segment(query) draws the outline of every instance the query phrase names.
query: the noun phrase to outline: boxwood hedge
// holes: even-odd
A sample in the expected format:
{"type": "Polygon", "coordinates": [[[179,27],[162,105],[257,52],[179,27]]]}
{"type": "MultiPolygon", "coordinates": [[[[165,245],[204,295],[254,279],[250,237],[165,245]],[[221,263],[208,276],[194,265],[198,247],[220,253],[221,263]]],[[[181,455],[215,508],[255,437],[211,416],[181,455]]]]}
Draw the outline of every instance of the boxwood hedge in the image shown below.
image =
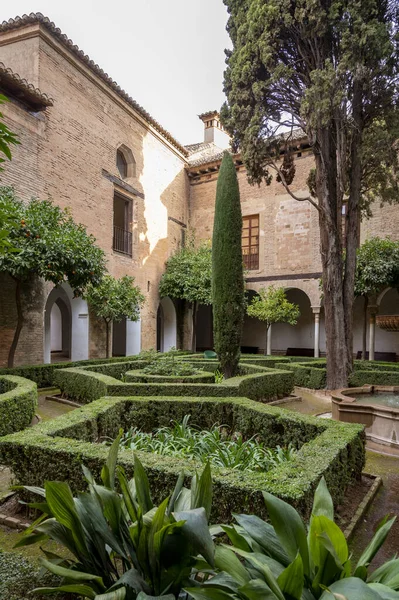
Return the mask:
{"type": "MultiPolygon", "coordinates": [[[[91,402],[103,396],[211,396],[218,397],[245,396],[254,400],[269,401],[287,396],[291,393],[294,383],[294,378],[292,372],[248,365],[242,368],[243,375],[226,380],[219,384],[213,383],[185,383],[150,382],[146,383],[138,382],[123,382],[107,375],[112,367],[106,366],[99,371],[99,367],[93,367],[89,369],[73,368],[58,370],[55,376],[55,382],[65,396],[83,403],[91,402]]],[[[128,372],[125,377],[129,379],[128,372]]],[[[216,369],[214,364],[211,369],[216,369]]],[[[208,368],[205,364],[203,368],[208,368]]]]}
{"type": "Polygon", "coordinates": [[[349,385],[352,387],[360,387],[366,384],[372,385],[395,386],[399,386],[399,369],[395,370],[379,370],[364,369],[366,370],[355,369],[349,379],[349,385]]]}
{"type": "Polygon", "coordinates": [[[294,382],[296,386],[304,387],[314,389],[323,389],[326,385],[326,360],[312,361],[307,361],[303,363],[295,362],[281,366],[276,363],[276,368],[281,369],[289,369],[294,375],[294,382]]]}
{"type": "MultiPolygon", "coordinates": [[[[192,423],[205,428],[215,423],[223,423],[247,437],[255,434],[270,447],[292,441],[299,450],[293,460],[282,464],[265,473],[250,473],[213,468],[214,495],[213,520],[223,522],[231,518],[231,512],[246,512],[266,516],[261,490],[266,490],[283,498],[298,508],[305,518],[310,514],[314,490],[323,474],[335,502],[340,502],[349,483],[361,475],[365,456],[363,426],[319,419],[252,401],[246,398],[168,397],[137,397],[106,397],[58,418],[0,439],[0,462],[10,467],[19,481],[26,485],[42,485],[45,480],[67,480],[75,491],[82,489],[84,482],[80,466],[82,462],[98,476],[109,449],[101,443],[94,443],[105,436],[114,438],[121,426],[125,428],[135,425],[147,431],[180,419],[186,414],[190,414],[192,423]]],[[[164,498],[172,489],[180,472],[183,468],[188,478],[195,472],[196,464],[183,459],[140,452],[138,456],[147,470],[156,501],[164,498]]],[[[131,450],[121,449],[118,460],[129,476],[133,473],[134,455],[131,450]]]]}
{"type": "Polygon", "coordinates": [[[2,436],[25,428],[29,426],[35,413],[37,405],[37,387],[35,383],[24,378],[8,375],[10,376],[0,376],[0,436],[2,436]]]}

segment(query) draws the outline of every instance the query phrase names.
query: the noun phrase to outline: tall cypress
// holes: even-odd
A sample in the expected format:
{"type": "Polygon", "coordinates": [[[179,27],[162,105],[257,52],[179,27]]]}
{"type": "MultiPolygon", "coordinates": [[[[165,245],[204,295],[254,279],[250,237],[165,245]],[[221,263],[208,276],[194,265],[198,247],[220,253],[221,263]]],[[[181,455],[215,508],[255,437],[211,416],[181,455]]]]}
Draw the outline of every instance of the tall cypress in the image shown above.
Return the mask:
{"type": "Polygon", "coordinates": [[[222,162],[217,184],[215,214],[212,247],[212,292],[214,336],[215,350],[218,355],[222,372],[226,379],[237,374],[244,314],[244,282],[241,238],[242,234],[242,218],[239,189],[236,171],[231,155],[225,151],[222,162]]]}

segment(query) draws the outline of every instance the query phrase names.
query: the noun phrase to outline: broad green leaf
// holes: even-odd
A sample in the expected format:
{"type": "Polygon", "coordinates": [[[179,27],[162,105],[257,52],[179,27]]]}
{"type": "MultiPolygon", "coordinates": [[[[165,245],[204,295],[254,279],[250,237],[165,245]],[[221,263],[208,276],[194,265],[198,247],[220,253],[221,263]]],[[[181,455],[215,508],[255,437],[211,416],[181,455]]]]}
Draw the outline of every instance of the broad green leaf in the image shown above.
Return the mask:
{"type": "Polygon", "coordinates": [[[399,592],[394,590],[387,586],[379,583],[371,583],[367,585],[373,590],[378,593],[380,597],[384,600],[399,600],[399,592]]]}
{"type": "Polygon", "coordinates": [[[112,591],[122,585],[129,587],[136,593],[138,593],[141,591],[150,592],[149,586],[136,569],[132,568],[125,572],[118,580],[114,585],[110,587],[108,591],[112,591]]]}
{"type": "Polygon", "coordinates": [[[138,595],[136,600],[176,600],[174,595],[173,594],[169,594],[160,596],[154,596],[148,595],[144,592],[140,592],[138,595]]]}
{"type": "Polygon", "coordinates": [[[122,435],[121,430],[118,435],[115,439],[111,446],[108,454],[106,463],[102,469],[101,476],[104,486],[114,491],[115,485],[115,473],[116,465],[120,442],[122,435]]]}
{"type": "Polygon", "coordinates": [[[31,593],[36,595],[53,595],[58,592],[64,592],[72,594],[77,594],[80,596],[93,600],[97,597],[95,592],[89,586],[76,584],[72,585],[61,585],[58,587],[46,587],[38,588],[34,589],[31,593]]]}
{"type": "MultiPolygon", "coordinates": [[[[240,550],[235,550],[235,552],[247,560],[263,577],[266,583],[278,599],[279,600],[284,600],[283,592],[282,593],[278,584],[277,579],[268,563],[268,558],[262,555],[252,552],[245,552],[240,550]]],[[[281,572],[283,569],[281,567],[281,572]]]]}
{"type": "Polygon", "coordinates": [[[77,514],[72,493],[69,486],[66,482],[45,482],[46,499],[52,513],[59,523],[71,531],[74,540],[79,551],[83,554],[87,554],[87,549],[81,524],[77,514]]]}
{"type": "Polygon", "coordinates": [[[234,546],[242,550],[250,552],[251,548],[248,543],[243,536],[238,533],[234,526],[229,526],[223,525],[222,529],[227,535],[234,546]]]}
{"type": "Polygon", "coordinates": [[[67,580],[79,582],[92,582],[96,583],[100,587],[104,588],[104,586],[102,578],[96,575],[66,568],[59,565],[55,564],[44,558],[40,556],[39,560],[40,564],[52,573],[67,580]]]}
{"type": "Polygon", "coordinates": [[[312,511],[312,515],[317,516],[323,515],[332,521],[334,521],[334,508],[332,499],[327,487],[324,477],[322,477],[315,492],[313,506],[312,511]]]}
{"type": "Polygon", "coordinates": [[[173,515],[177,521],[186,521],[182,527],[183,532],[193,547],[194,554],[201,554],[210,565],[214,566],[214,553],[215,549],[213,541],[209,531],[206,513],[204,508],[198,508],[188,511],[174,512],[173,515]]]}
{"type": "Polygon", "coordinates": [[[178,478],[177,482],[171,497],[170,500],[167,511],[167,515],[170,516],[173,511],[174,509],[175,511],[175,504],[178,498],[182,491],[183,486],[184,484],[185,474],[184,469],[180,474],[178,478]]]}
{"type": "MultiPolygon", "coordinates": [[[[284,570],[284,566],[271,557],[268,556],[261,553],[251,551],[251,552],[242,551],[236,548],[235,547],[234,552],[245,559],[252,564],[252,566],[256,569],[261,573],[263,573],[263,566],[266,566],[272,573],[276,580],[284,570]],[[260,568],[259,565],[263,565],[260,568]]],[[[223,546],[226,547],[230,550],[230,546],[223,546]]]]}
{"type": "Polygon", "coordinates": [[[97,485],[94,485],[93,487],[101,503],[103,509],[103,513],[113,532],[116,536],[120,534],[120,525],[122,513],[122,508],[121,497],[114,491],[105,487],[97,485]]]}
{"type": "Polygon", "coordinates": [[[146,473],[141,463],[136,454],[134,456],[134,478],[139,506],[141,507],[143,513],[146,513],[152,509],[153,505],[150,494],[150,490],[148,478],[146,473]]]}
{"type": "Polygon", "coordinates": [[[320,536],[324,533],[328,537],[341,564],[342,565],[348,560],[349,554],[347,543],[344,535],[340,528],[330,519],[322,515],[318,516],[313,516],[311,522],[308,541],[309,541],[309,548],[313,563],[317,566],[320,566],[320,536]]]}
{"type": "Polygon", "coordinates": [[[283,547],[287,553],[291,561],[294,561],[298,551],[301,556],[305,575],[309,575],[309,556],[306,531],[302,520],[297,512],[292,506],[267,492],[263,492],[265,502],[272,524],[279,539],[283,547]]]}
{"type": "Polygon", "coordinates": [[[378,568],[372,573],[368,576],[367,582],[371,582],[380,583],[386,585],[395,590],[399,590],[399,559],[394,559],[385,563],[378,568]]]}
{"type": "Polygon", "coordinates": [[[381,600],[381,596],[368,585],[359,578],[352,577],[338,581],[333,584],[324,592],[319,600],[381,600]]]}
{"type": "Polygon", "coordinates": [[[224,546],[217,546],[215,550],[215,566],[218,570],[226,572],[231,576],[242,586],[249,582],[250,576],[247,570],[231,549],[224,546]]]}
{"type": "MultiPolygon", "coordinates": [[[[200,588],[185,588],[184,591],[188,593],[192,597],[196,600],[231,600],[232,597],[231,594],[224,591],[220,589],[209,587],[204,587],[200,588]]],[[[146,600],[143,598],[139,598],[138,596],[137,600],[146,600]]],[[[163,599],[166,597],[162,597],[163,599]]]]}
{"type": "Polygon", "coordinates": [[[190,510],[191,506],[191,496],[192,492],[186,488],[184,487],[183,487],[178,497],[175,501],[174,506],[174,511],[178,512],[183,511],[190,510]]]}
{"type": "Polygon", "coordinates": [[[301,600],[302,593],[304,585],[304,575],[302,559],[299,553],[295,559],[279,576],[277,580],[278,584],[284,595],[285,595],[296,600],[301,600]]]}
{"type": "Polygon", "coordinates": [[[123,587],[118,588],[118,589],[104,593],[105,594],[96,595],[94,600],[124,600],[126,596],[126,589],[127,588],[123,587]]]}
{"type": "Polygon", "coordinates": [[[204,508],[205,510],[208,521],[210,517],[212,501],[212,479],[209,461],[204,468],[200,478],[196,477],[194,487],[192,491],[191,504],[191,509],[204,508]]]}
{"type": "Polygon", "coordinates": [[[34,533],[27,535],[23,535],[16,543],[13,547],[14,548],[18,548],[30,545],[47,540],[48,538],[47,534],[41,533],[34,533]]]}
{"type": "Polygon", "coordinates": [[[209,578],[209,579],[202,584],[205,587],[212,587],[220,589],[229,593],[237,594],[240,585],[234,577],[225,572],[222,572],[209,578]]]}
{"type": "Polygon", "coordinates": [[[244,586],[239,589],[240,594],[245,596],[249,600],[276,600],[277,596],[273,593],[266,583],[260,579],[253,579],[248,583],[244,586]]]}
{"type": "Polygon", "coordinates": [[[133,523],[137,521],[138,519],[137,507],[127,479],[124,471],[121,467],[117,467],[117,473],[118,479],[122,493],[123,500],[130,518],[133,523]]]}
{"type": "MultiPolygon", "coordinates": [[[[384,542],[394,523],[397,517],[394,517],[385,523],[379,528],[369,544],[364,551],[358,561],[356,568],[363,566],[368,566],[371,562],[384,542]]],[[[356,569],[355,574],[356,576],[356,569]]]]}
{"type": "Polygon", "coordinates": [[[289,565],[290,561],[286,552],[280,542],[273,527],[258,517],[253,515],[234,514],[233,516],[239,524],[258,545],[264,550],[266,554],[270,556],[285,566],[289,565]]]}

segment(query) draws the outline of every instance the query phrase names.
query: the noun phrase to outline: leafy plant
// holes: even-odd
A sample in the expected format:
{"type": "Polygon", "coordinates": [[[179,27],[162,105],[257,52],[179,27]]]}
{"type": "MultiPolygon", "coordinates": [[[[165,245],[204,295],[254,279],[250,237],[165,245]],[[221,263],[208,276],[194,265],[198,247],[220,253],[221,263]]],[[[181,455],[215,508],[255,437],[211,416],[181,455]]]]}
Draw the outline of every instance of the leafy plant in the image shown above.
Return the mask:
{"type": "MultiPolygon", "coordinates": [[[[0,111],[0,154],[4,156],[0,156],[0,171],[2,171],[1,163],[4,163],[6,159],[11,160],[12,156],[10,146],[19,144],[18,137],[17,135],[13,133],[3,121],[4,116],[0,111]]],[[[0,95],[0,105],[4,104],[8,102],[8,98],[1,94],[0,95]]]]}
{"type": "Polygon", "coordinates": [[[218,384],[222,383],[224,381],[224,377],[220,370],[218,369],[217,369],[214,374],[215,378],[215,383],[218,384]]]}
{"type": "Polygon", "coordinates": [[[268,448],[254,436],[245,441],[240,433],[232,434],[227,427],[215,424],[210,430],[204,430],[189,424],[190,415],[185,415],[181,423],[174,421],[172,426],[160,428],[151,433],[142,432],[139,428],[131,428],[122,438],[121,445],[136,451],[143,451],[161,455],[182,457],[204,464],[208,462],[214,466],[241,471],[267,471],[279,464],[293,459],[296,454],[294,447],[290,444],[286,449],[279,446],[275,449],[268,448]]]}
{"type": "Polygon", "coordinates": [[[184,248],[180,249],[167,260],[165,271],[160,281],[159,292],[162,297],[170,296],[168,297],[184,300],[192,305],[192,333],[191,348],[194,353],[196,350],[196,324],[199,304],[208,305],[212,303],[211,291],[212,251],[209,243],[203,243],[196,247],[193,237],[184,248]]]}
{"type": "Polygon", "coordinates": [[[157,359],[142,369],[144,373],[155,375],[174,376],[191,376],[203,372],[199,369],[197,369],[187,362],[176,360],[174,354],[170,354],[157,359]]]}
{"type": "Polygon", "coordinates": [[[253,515],[235,515],[236,524],[221,527],[232,544],[216,546],[215,559],[216,569],[201,562],[197,566],[213,576],[203,584],[185,590],[196,600],[227,600],[231,598],[246,600],[397,600],[399,596],[399,559],[394,558],[371,573],[368,567],[384,542],[396,518],[384,521],[354,567],[353,566],[344,534],[334,522],[333,502],[323,478],[315,493],[312,514],[308,531],[299,515],[293,507],[282,500],[268,493],[263,493],[271,524],[253,515]]]}
{"type": "Polygon", "coordinates": [[[147,476],[139,460],[135,457],[134,478],[129,482],[122,467],[116,467],[120,435],[112,445],[101,475],[102,485],[97,484],[89,470],[83,467],[89,490],[74,497],[67,482],[46,482],[44,489],[26,486],[26,490],[42,496],[42,502],[30,504],[44,513],[26,532],[16,546],[21,546],[55,540],[69,551],[71,559],[43,550],[45,557],[40,559],[41,565],[62,579],[59,587],[39,588],[34,592],[45,594],[68,592],[75,596],[101,600],[142,600],[150,596],[164,596],[169,600],[174,600],[191,575],[195,561],[193,557],[200,554],[210,565],[214,565],[214,547],[208,526],[212,495],[212,484],[209,464],[203,470],[202,475],[193,477],[190,491],[184,487],[185,476],[182,471],[172,494],[157,507],[153,505],[147,476]],[[116,490],[116,479],[119,485],[120,493],[116,490]]]}
{"type": "MultiPolygon", "coordinates": [[[[253,297],[251,304],[247,308],[247,314],[266,323],[266,333],[272,324],[282,322],[295,326],[300,315],[299,306],[288,301],[284,288],[276,288],[272,285],[265,289],[260,289],[257,295],[253,297]]],[[[265,354],[267,354],[267,340],[265,346],[265,354]]]]}
{"type": "Polygon", "coordinates": [[[13,340],[9,350],[8,366],[12,367],[21,331],[25,321],[22,304],[22,287],[24,283],[31,282],[34,276],[40,277],[56,285],[68,281],[76,296],[81,296],[89,284],[98,285],[105,271],[105,255],[102,249],[96,246],[94,237],[88,234],[84,226],[75,223],[68,210],[63,210],[49,201],[32,200],[26,204],[17,198],[11,187],[1,187],[0,192],[0,212],[9,216],[13,224],[10,229],[10,243],[19,251],[0,254],[0,272],[6,272],[16,281],[15,296],[18,318],[13,340]]]}
{"type": "Polygon", "coordinates": [[[106,326],[106,357],[109,358],[109,350],[110,324],[114,322],[120,322],[123,318],[127,318],[133,321],[138,321],[140,317],[140,308],[143,304],[145,299],[138,286],[134,286],[134,278],[126,275],[118,279],[115,278],[110,275],[105,275],[101,280],[99,284],[89,286],[86,295],[88,301],[90,305],[97,317],[102,318],[106,326]]]}

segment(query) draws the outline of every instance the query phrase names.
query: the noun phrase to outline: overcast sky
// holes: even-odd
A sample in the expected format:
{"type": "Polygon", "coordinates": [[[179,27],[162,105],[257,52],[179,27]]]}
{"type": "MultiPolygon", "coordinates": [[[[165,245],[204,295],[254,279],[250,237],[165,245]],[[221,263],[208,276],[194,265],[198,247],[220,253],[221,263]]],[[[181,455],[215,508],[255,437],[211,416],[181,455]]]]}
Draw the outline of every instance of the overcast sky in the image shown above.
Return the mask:
{"type": "Polygon", "coordinates": [[[222,0],[83,0],[14,0],[10,2],[0,2],[0,21],[33,12],[40,12],[49,17],[61,30],[182,143],[187,144],[203,140],[203,127],[196,115],[209,110],[219,109],[224,99],[222,88],[224,61],[224,49],[229,46],[230,41],[225,29],[227,18],[227,12],[222,0]]]}

